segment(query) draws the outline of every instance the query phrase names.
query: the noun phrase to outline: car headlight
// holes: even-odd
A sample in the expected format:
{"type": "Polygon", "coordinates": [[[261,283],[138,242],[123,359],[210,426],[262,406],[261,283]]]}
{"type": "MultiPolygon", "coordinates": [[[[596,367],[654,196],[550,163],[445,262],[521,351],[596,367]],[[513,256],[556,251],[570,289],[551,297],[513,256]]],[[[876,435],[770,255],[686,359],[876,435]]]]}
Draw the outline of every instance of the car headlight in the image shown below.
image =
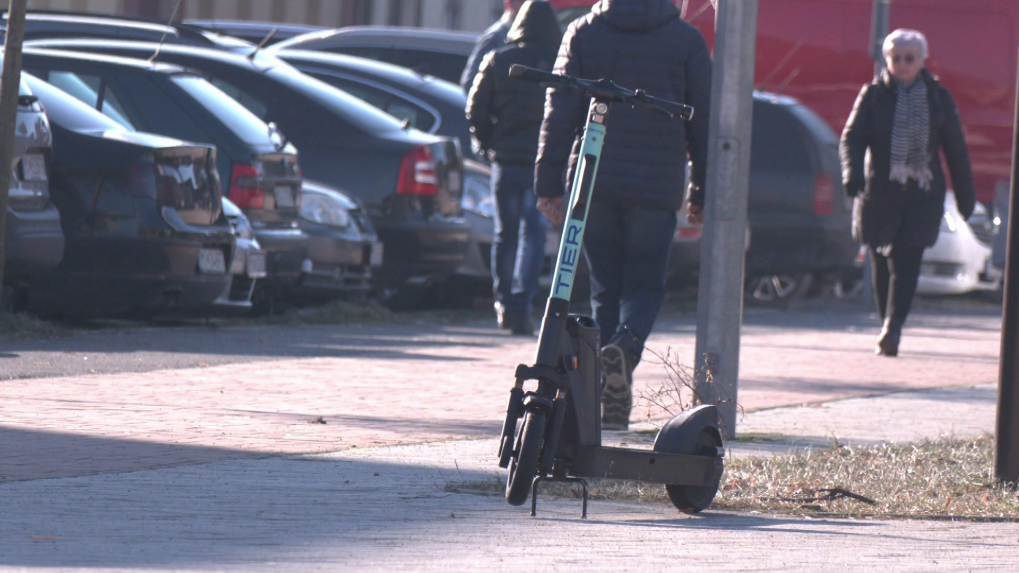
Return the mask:
{"type": "Polygon", "coordinates": [[[956,218],[950,211],[946,211],[941,221],[940,228],[940,232],[954,233],[957,231],[958,225],[956,218]]]}
{"type": "Polygon", "coordinates": [[[301,217],[309,221],[334,227],[345,228],[349,226],[351,221],[348,210],[338,201],[330,196],[314,193],[304,193],[302,199],[299,212],[301,217]]]}
{"type": "Polygon", "coordinates": [[[474,176],[467,174],[465,178],[462,196],[462,209],[487,217],[494,217],[494,202],[489,179],[487,178],[474,176]]]}

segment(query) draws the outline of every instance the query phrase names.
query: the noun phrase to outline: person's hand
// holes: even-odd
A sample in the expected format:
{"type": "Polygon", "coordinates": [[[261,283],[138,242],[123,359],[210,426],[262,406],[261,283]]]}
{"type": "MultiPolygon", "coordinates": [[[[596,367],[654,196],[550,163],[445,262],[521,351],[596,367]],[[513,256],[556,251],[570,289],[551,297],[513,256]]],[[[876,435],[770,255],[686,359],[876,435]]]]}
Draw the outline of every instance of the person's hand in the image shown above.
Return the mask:
{"type": "Polygon", "coordinates": [[[704,211],[702,206],[691,203],[687,203],[686,207],[687,213],[687,222],[692,225],[702,225],[704,221],[704,211]]]}
{"type": "Polygon", "coordinates": [[[537,199],[537,209],[549,219],[554,225],[558,225],[562,223],[565,217],[565,209],[563,197],[551,198],[542,197],[537,199]]]}

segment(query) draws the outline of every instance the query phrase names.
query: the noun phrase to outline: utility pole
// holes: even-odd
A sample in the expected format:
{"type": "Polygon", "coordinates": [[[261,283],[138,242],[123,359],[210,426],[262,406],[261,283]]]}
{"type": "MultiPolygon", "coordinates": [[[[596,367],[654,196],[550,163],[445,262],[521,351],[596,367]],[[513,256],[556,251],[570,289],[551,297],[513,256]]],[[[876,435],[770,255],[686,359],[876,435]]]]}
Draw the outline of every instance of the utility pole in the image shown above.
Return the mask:
{"type": "Polygon", "coordinates": [[[888,33],[891,0],[874,0],[873,6],[871,35],[870,52],[871,56],[875,63],[875,78],[877,78],[884,66],[883,42],[888,33]]]}
{"type": "Polygon", "coordinates": [[[707,170],[705,223],[701,249],[701,273],[699,278],[695,367],[696,390],[701,403],[718,404],[725,438],[736,436],[737,392],[747,214],[755,52],[758,0],[718,0],[716,6],[716,24],[707,170]]]}
{"type": "Polygon", "coordinates": [[[17,115],[26,6],[26,0],[10,0],[7,16],[7,30],[5,35],[3,65],[0,74],[0,289],[3,283],[6,259],[6,220],[8,205],[8,195],[12,170],[14,139],[17,115]]]}
{"type": "Polygon", "coordinates": [[[1019,483],[1019,227],[1019,157],[1019,80],[1017,80],[1017,90],[1015,110],[1011,194],[1009,204],[1008,243],[1006,262],[1003,304],[1003,321],[1001,339],[999,388],[996,421],[994,467],[996,478],[1004,482],[1019,483]]]}

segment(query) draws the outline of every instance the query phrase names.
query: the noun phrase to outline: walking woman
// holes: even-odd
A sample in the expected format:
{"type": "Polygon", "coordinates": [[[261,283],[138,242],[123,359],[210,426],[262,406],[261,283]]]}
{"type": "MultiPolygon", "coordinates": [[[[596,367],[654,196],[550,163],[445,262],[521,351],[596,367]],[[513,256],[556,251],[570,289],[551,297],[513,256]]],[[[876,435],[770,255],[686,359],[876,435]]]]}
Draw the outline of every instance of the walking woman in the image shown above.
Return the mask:
{"type": "Polygon", "coordinates": [[[966,218],[972,214],[975,200],[971,168],[956,105],[948,90],[924,67],[929,48],[924,35],[915,30],[899,29],[888,35],[883,44],[885,68],[874,82],[863,87],[845,127],[840,144],[844,188],[854,200],[853,236],[870,250],[877,309],[883,323],[875,351],[878,355],[897,356],[901,332],[915,294],[924,250],[936,243],[944,210],[946,183],[939,152],[944,152],[959,212],[966,218]]]}

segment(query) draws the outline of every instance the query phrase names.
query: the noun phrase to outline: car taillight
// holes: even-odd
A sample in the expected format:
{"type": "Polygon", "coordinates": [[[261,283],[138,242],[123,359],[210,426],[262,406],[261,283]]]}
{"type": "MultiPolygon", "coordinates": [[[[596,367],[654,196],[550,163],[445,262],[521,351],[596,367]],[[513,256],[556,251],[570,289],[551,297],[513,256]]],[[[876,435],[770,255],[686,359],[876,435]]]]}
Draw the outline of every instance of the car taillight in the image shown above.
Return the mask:
{"type": "Polygon", "coordinates": [[[401,165],[396,190],[397,194],[417,196],[435,196],[438,192],[436,166],[430,149],[427,145],[415,147],[404,156],[401,165]]]}
{"type": "Polygon", "coordinates": [[[833,181],[830,173],[824,172],[819,175],[815,181],[814,194],[814,202],[813,211],[815,215],[829,216],[833,214],[835,194],[833,181]]]}
{"type": "Polygon", "coordinates": [[[234,164],[232,171],[228,197],[231,201],[241,208],[248,208],[259,209],[264,208],[265,198],[265,192],[263,174],[260,165],[242,164],[234,164]]]}

